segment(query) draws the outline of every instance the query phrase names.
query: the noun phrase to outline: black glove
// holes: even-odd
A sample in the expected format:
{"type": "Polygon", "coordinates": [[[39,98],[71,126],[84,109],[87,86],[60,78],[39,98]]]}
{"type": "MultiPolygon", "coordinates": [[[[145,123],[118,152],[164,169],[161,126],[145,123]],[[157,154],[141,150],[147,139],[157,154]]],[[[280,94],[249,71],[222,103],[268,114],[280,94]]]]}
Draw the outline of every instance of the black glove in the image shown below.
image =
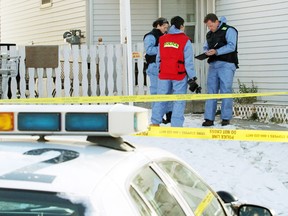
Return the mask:
{"type": "Polygon", "coordinates": [[[200,86],[198,87],[197,88],[195,92],[196,94],[200,94],[202,89],[202,87],[200,86]]]}
{"type": "MultiPolygon", "coordinates": [[[[188,80],[189,90],[192,92],[196,91],[199,87],[199,86],[196,81],[197,79],[197,77],[193,77],[193,78],[188,80]]],[[[201,88],[200,91],[201,93],[201,88]]],[[[197,91],[196,93],[198,93],[197,91]]]]}

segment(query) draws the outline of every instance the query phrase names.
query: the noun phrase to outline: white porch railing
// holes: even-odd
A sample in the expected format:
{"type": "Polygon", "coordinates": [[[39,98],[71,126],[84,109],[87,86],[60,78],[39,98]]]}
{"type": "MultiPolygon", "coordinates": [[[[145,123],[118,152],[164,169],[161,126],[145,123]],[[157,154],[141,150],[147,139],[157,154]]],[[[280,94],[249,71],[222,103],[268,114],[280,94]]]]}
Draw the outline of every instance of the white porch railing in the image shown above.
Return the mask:
{"type": "MultiPolygon", "coordinates": [[[[124,63],[126,45],[115,45],[109,44],[107,45],[94,45],[89,47],[85,45],[69,47],[69,45],[59,46],[59,63],[57,68],[27,68],[25,64],[26,55],[24,46],[12,47],[8,51],[7,47],[1,47],[1,53],[7,53],[11,56],[20,56],[19,68],[19,73],[18,77],[13,77],[9,79],[2,79],[2,98],[23,98],[46,97],[92,96],[119,95],[128,95],[127,69],[124,63]]],[[[146,87],[150,85],[145,73],[144,56],[144,50],[143,43],[138,43],[133,45],[133,94],[138,95],[149,94],[149,88],[146,87]]],[[[200,64],[201,62],[195,60],[195,65],[199,80],[204,88],[205,74],[205,64],[200,64]]]]}
{"type": "Polygon", "coordinates": [[[9,51],[2,48],[1,52],[8,52],[11,56],[20,55],[19,72],[18,80],[14,77],[10,78],[9,85],[4,85],[8,80],[3,79],[2,81],[3,93],[2,98],[7,98],[60,97],[76,96],[117,95],[126,95],[126,88],[123,88],[126,84],[125,80],[127,76],[124,72],[125,70],[122,65],[123,53],[124,46],[118,45],[96,45],[88,48],[86,45],[82,45],[80,49],[76,46],[71,47],[67,45],[59,47],[59,62],[57,68],[27,68],[25,64],[25,47],[12,47],[9,51]]]}
{"type": "MultiPolygon", "coordinates": [[[[68,45],[59,47],[59,60],[57,68],[27,68],[25,63],[26,55],[24,46],[9,46],[11,47],[0,46],[0,52],[9,54],[11,56],[20,56],[19,64],[19,68],[13,67],[19,72],[17,77],[13,76],[10,78],[0,73],[0,98],[24,98],[47,97],[93,96],[122,95],[127,95],[128,91],[127,70],[125,62],[125,53],[126,45],[115,45],[109,44],[107,45],[94,45],[89,47],[85,45],[71,47],[68,45]]],[[[287,111],[287,106],[270,106],[244,105],[240,108],[236,106],[234,108],[234,114],[248,119],[252,111],[257,113],[261,121],[269,121],[288,122],[287,111]]],[[[133,45],[133,95],[140,95],[149,94],[149,78],[146,76],[144,64],[144,50],[143,43],[138,43],[133,45]]],[[[198,82],[202,87],[202,93],[206,92],[206,78],[207,64],[203,61],[195,60],[195,68],[198,78],[198,82]]],[[[200,54],[202,51],[202,44],[193,44],[195,54],[200,54]]],[[[6,66],[2,64],[1,67],[6,66]]]]}

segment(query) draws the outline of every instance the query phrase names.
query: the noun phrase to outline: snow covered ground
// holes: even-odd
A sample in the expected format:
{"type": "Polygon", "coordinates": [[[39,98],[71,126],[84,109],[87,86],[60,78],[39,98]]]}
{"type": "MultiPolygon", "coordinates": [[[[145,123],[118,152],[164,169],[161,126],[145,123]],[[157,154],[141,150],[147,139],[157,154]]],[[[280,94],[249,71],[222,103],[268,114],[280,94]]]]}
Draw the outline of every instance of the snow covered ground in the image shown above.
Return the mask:
{"type": "MultiPolygon", "coordinates": [[[[210,184],[215,191],[222,190],[228,191],[235,195],[239,200],[261,205],[271,208],[280,216],[288,216],[288,143],[266,142],[231,141],[188,139],[183,139],[151,137],[127,136],[124,139],[140,145],[147,145],[161,148],[174,153],[187,162],[210,184]]],[[[276,130],[280,129],[288,130],[288,125],[274,126],[259,124],[256,122],[239,121],[235,120],[234,124],[224,127],[227,129],[255,129],[276,130]]],[[[185,120],[184,127],[197,128],[201,127],[203,119],[203,115],[191,115],[185,115],[185,120]]],[[[216,121],[214,128],[223,128],[216,121]]]]}

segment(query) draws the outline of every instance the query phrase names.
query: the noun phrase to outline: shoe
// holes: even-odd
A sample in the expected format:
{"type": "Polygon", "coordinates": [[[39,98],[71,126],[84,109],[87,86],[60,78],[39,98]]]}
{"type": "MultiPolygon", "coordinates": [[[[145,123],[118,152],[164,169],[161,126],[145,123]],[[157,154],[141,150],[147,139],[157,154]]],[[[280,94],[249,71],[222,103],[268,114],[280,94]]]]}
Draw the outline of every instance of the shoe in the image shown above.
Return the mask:
{"type": "Polygon", "coordinates": [[[163,124],[167,124],[172,122],[171,121],[172,112],[171,111],[167,113],[166,114],[166,119],[163,118],[162,121],[163,124]]]}
{"type": "Polygon", "coordinates": [[[225,126],[230,124],[229,120],[225,120],[223,119],[221,123],[222,126],[225,126]]]}
{"type": "Polygon", "coordinates": [[[202,124],[202,126],[206,127],[211,126],[215,125],[214,124],[214,121],[213,121],[206,119],[205,120],[202,124]]]}

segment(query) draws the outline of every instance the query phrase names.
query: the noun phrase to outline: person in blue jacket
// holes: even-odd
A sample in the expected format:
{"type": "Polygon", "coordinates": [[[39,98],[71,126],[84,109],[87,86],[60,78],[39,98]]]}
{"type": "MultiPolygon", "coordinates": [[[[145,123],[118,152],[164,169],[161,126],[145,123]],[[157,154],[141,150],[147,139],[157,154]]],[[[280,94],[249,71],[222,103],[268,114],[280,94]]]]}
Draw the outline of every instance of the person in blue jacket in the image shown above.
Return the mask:
{"type": "MultiPolygon", "coordinates": [[[[150,94],[153,95],[157,94],[158,73],[159,73],[158,69],[156,65],[156,56],[158,52],[158,45],[160,36],[164,35],[167,31],[169,26],[169,24],[168,20],[162,17],[161,17],[154,21],[152,25],[153,27],[152,31],[151,31],[144,35],[144,47],[146,52],[145,59],[148,66],[146,72],[149,77],[150,81],[150,94]]],[[[172,104],[170,103],[167,108],[166,113],[166,119],[162,119],[163,123],[168,124],[166,123],[170,123],[171,119],[172,111],[172,104]]],[[[153,107],[155,103],[152,103],[152,109],[154,108],[153,107]]]]}
{"type": "MultiPolygon", "coordinates": [[[[181,16],[176,16],[171,19],[171,26],[167,34],[160,37],[159,42],[159,48],[158,53],[156,57],[156,63],[159,70],[159,74],[157,94],[186,94],[188,85],[188,79],[195,83],[196,81],[196,74],[194,68],[194,56],[193,51],[192,44],[189,37],[184,33],[184,20],[181,16]]],[[[186,101],[180,101],[176,100],[178,101],[173,101],[173,105],[171,121],[171,127],[183,127],[184,119],[184,113],[185,109],[186,101]]],[[[156,102],[152,110],[151,126],[159,126],[162,121],[162,117],[165,112],[167,106],[167,102],[156,102]]]]}
{"type": "MultiPolygon", "coordinates": [[[[221,17],[219,21],[218,18],[215,14],[211,13],[205,16],[204,21],[209,30],[206,36],[206,41],[203,47],[204,51],[208,57],[209,66],[207,80],[207,94],[218,94],[219,92],[222,94],[228,94],[233,92],[232,88],[233,80],[235,72],[238,67],[238,56],[237,51],[238,35],[238,31],[233,27],[226,24],[227,21],[225,17],[221,17]]],[[[205,121],[201,125],[205,127],[214,125],[215,118],[217,106],[217,99],[206,100],[205,106],[205,110],[204,117],[205,121]]],[[[221,110],[221,125],[224,126],[229,125],[232,118],[233,110],[233,98],[228,98],[226,99],[222,99],[221,110]]]]}

